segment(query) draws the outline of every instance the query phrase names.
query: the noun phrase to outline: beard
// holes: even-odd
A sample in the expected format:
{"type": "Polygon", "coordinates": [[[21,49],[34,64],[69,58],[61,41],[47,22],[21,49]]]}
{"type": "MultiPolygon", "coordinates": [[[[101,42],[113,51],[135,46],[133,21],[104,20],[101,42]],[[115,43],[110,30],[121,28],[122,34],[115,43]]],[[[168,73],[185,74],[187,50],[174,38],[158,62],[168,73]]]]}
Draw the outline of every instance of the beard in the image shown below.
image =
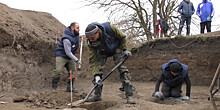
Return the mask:
{"type": "Polygon", "coordinates": [[[76,36],[80,35],[78,34],[80,33],[74,30],[74,35],[76,36]]]}

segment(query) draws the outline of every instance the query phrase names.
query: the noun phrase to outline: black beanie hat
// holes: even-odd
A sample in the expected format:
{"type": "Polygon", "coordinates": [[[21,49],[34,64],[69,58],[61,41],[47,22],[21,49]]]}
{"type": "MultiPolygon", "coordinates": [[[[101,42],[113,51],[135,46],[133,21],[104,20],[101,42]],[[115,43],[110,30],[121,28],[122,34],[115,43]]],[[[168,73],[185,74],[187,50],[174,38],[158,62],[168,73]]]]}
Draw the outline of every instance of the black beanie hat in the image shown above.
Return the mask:
{"type": "Polygon", "coordinates": [[[85,35],[88,36],[94,35],[98,30],[98,26],[97,26],[93,24],[89,24],[86,29],[85,31],[85,35]]]}
{"type": "Polygon", "coordinates": [[[179,73],[182,69],[181,65],[180,64],[175,62],[176,63],[172,63],[170,66],[170,71],[175,73],[179,73]]]}

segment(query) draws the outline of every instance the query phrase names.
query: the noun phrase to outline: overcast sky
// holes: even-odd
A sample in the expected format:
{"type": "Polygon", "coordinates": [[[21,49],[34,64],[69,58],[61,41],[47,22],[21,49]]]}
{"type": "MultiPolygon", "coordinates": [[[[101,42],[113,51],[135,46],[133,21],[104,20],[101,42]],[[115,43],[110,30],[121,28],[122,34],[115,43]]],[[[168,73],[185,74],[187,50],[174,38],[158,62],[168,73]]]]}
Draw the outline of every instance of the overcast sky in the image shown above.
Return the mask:
{"type": "MultiPolygon", "coordinates": [[[[50,13],[56,18],[63,24],[68,27],[70,23],[74,21],[78,22],[80,25],[80,33],[83,34],[87,25],[92,22],[101,22],[99,23],[106,22],[107,20],[106,13],[101,13],[104,11],[100,10],[99,12],[95,12],[98,11],[94,8],[85,7],[81,8],[83,5],[80,1],[82,0],[0,0],[1,3],[3,3],[12,8],[27,10],[31,10],[38,11],[46,12],[50,13]]],[[[220,9],[218,6],[220,4],[220,0],[211,0],[214,6],[215,14],[212,24],[213,25],[220,24],[215,18],[220,18],[220,14],[218,12],[220,9]]],[[[198,5],[202,0],[191,0],[191,3],[192,1],[196,10],[198,5]]],[[[215,28],[215,30],[212,28],[213,31],[217,30],[215,28]]],[[[183,0],[179,0],[180,3],[183,0]]],[[[192,15],[196,17],[196,14],[192,15]]]]}

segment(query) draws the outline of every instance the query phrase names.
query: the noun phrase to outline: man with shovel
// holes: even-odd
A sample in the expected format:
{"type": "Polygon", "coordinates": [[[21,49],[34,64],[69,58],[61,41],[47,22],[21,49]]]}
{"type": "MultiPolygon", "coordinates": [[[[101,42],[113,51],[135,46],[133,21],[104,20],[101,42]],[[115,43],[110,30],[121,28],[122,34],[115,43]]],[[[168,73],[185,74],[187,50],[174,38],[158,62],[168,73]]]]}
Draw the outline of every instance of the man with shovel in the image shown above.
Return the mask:
{"type": "MultiPolygon", "coordinates": [[[[82,64],[75,55],[75,53],[77,50],[79,46],[79,24],[76,22],[74,22],[70,24],[70,26],[65,29],[64,34],[59,43],[58,44],[57,48],[55,50],[56,63],[56,67],[55,71],[53,75],[52,82],[52,89],[55,90],[57,89],[58,83],[60,79],[61,74],[64,68],[66,68],[69,73],[71,69],[72,72],[74,72],[75,68],[75,62],[79,63],[80,65],[82,64]]],[[[70,88],[70,80],[68,80],[66,92],[71,92],[70,88]]],[[[77,92],[72,86],[72,93],[73,92],[77,92]]],[[[72,78],[72,84],[73,86],[74,80],[74,78],[72,78]]]]}
{"type": "Polygon", "coordinates": [[[154,97],[157,97],[161,99],[168,98],[180,98],[183,100],[188,100],[190,99],[191,83],[191,82],[188,76],[188,66],[179,62],[177,59],[173,59],[169,61],[169,62],[162,65],[162,73],[156,84],[155,88],[155,92],[153,94],[154,97]],[[186,96],[182,97],[181,96],[182,91],[181,89],[184,82],[186,83],[186,96]],[[160,84],[163,80],[162,91],[162,93],[160,92],[159,91],[160,84]]]}
{"type": "MultiPolygon", "coordinates": [[[[106,22],[104,23],[92,23],[88,25],[85,31],[85,34],[87,38],[88,48],[88,53],[90,68],[92,69],[92,73],[94,76],[93,83],[95,84],[99,82],[99,80],[101,80],[104,68],[104,66],[106,62],[108,57],[113,57],[115,64],[119,63],[121,58],[125,55],[129,56],[133,55],[127,50],[126,41],[126,35],[123,33],[117,28],[112,24],[110,22],[106,22]]],[[[120,74],[120,79],[125,89],[125,94],[127,99],[127,103],[130,104],[135,104],[135,99],[134,101],[132,87],[130,80],[131,79],[130,74],[126,66],[123,65],[117,68],[120,74]]],[[[94,96],[86,100],[87,102],[91,102],[100,101],[102,92],[103,85],[100,85],[95,88],[94,96]]]]}

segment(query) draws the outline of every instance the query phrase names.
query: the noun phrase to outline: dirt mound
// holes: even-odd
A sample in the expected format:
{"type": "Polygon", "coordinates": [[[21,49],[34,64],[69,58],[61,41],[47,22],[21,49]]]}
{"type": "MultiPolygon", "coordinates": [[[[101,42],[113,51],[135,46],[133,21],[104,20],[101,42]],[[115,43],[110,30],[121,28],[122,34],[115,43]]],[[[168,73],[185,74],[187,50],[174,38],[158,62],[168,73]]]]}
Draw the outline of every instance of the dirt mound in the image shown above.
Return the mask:
{"type": "MultiPolygon", "coordinates": [[[[1,38],[0,47],[0,92],[6,93],[10,91],[10,92],[19,96],[25,96],[15,100],[25,101],[30,103],[30,107],[63,108],[70,99],[68,93],[47,91],[51,88],[51,80],[55,65],[54,51],[56,47],[55,40],[56,29],[60,30],[59,31],[58,41],[66,27],[62,24],[50,14],[42,12],[29,11],[25,10],[18,10],[10,8],[3,4],[0,4],[0,40],[1,38]],[[38,93],[31,95],[23,95],[37,92],[38,93]],[[45,91],[47,92],[38,92],[40,91],[45,91]]],[[[147,102],[149,106],[154,101],[144,100],[145,97],[149,98],[154,90],[154,86],[152,83],[150,88],[144,86],[152,81],[156,81],[161,72],[161,65],[167,62],[171,59],[177,59],[181,62],[189,66],[189,75],[193,86],[194,85],[210,85],[210,84],[220,60],[220,31],[201,35],[189,36],[185,37],[181,36],[171,39],[159,39],[147,42],[139,47],[131,49],[133,56],[131,57],[125,62],[128,68],[132,73],[132,82],[138,91],[144,88],[144,90],[140,91],[139,103],[144,106],[147,102]],[[140,86],[134,84],[136,82],[143,85],[140,86]]],[[[134,107],[147,109],[149,107],[134,106],[128,106],[123,102],[125,98],[123,93],[119,93],[118,87],[120,87],[119,72],[114,72],[106,81],[112,83],[107,86],[105,93],[111,96],[106,96],[105,99],[112,99],[110,100],[106,100],[91,104],[80,108],[93,109],[98,109],[96,108],[106,109],[117,108],[121,110],[123,108],[128,109],[134,107]],[[113,92],[120,95],[112,95],[113,92]],[[113,86],[111,85],[116,82],[113,86]]],[[[93,77],[89,68],[86,43],[84,41],[83,56],[82,61],[83,63],[81,71],[76,71],[75,74],[77,77],[76,82],[79,81],[76,85],[80,85],[82,90],[81,91],[88,93],[89,84],[92,84],[91,81],[93,77]],[[80,82],[83,79],[88,80],[86,83],[80,82]]],[[[113,68],[114,64],[111,57],[105,67],[104,75],[108,73],[113,68]]],[[[68,79],[65,70],[58,87],[59,88],[63,89],[68,79]]],[[[81,99],[83,95],[77,95],[74,99],[81,99]]],[[[163,103],[163,105],[169,105],[172,101],[163,103]]],[[[176,104],[185,105],[180,102],[176,102],[176,104]]],[[[196,105],[196,104],[188,102],[189,105],[196,105]]],[[[157,103],[162,104],[162,101],[157,103]]]]}
{"type": "MultiPolygon", "coordinates": [[[[161,73],[161,68],[162,64],[166,63],[172,59],[177,59],[184,64],[189,65],[189,70],[188,72],[191,79],[192,85],[210,85],[218,65],[220,61],[220,31],[216,32],[201,35],[197,35],[189,37],[178,36],[178,37],[171,39],[158,39],[154,41],[147,42],[138,48],[133,48],[132,50],[133,56],[128,59],[126,63],[129,69],[132,73],[132,81],[156,81],[161,73]]],[[[113,74],[112,79],[110,80],[118,79],[119,74],[113,74]]],[[[112,68],[112,61],[107,67],[112,68]]]]}
{"type": "MultiPolygon", "coordinates": [[[[26,106],[30,108],[43,107],[50,109],[54,108],[55,109],[60,109],[69,108],[71,107],[67,105],[71,102],[70,95],[70,93],[69,92],[59,91],[44,91],[46,92],[42,92],[34,94],[17,97],[13,99],[13,102],[18,103],[22,102],[26,103],[26,106]]],[[[87,110],[103,110],[114,106],[117,105],[117,102],[109,101],[99,101],[99,102],[83,104],[80,105],[76,108],[84,108],[87,110]]],[[[86,96],[86,94],[84,93],[80,94],[72,94],[72,101],[74,102],[85,98],[86,96]]]]}
{"type": "MultiPolygon", "coordinates": [[[[70,97],[70,93],[62,91],[47,91],[39,93],[36,94],[26,95],[22,97],[17,97],[12,100],[16,103],[19,102],[24,102],[28,103],[28,107],[41,107],[50,108],[54,108],[58,109],[67,107],[67,106],[71,101],[70,97]]],[[[72,100],[74,101],[72,102],[85,98],[86,94],[83,94],[79,95],[73,94],[72,100]]]]}

